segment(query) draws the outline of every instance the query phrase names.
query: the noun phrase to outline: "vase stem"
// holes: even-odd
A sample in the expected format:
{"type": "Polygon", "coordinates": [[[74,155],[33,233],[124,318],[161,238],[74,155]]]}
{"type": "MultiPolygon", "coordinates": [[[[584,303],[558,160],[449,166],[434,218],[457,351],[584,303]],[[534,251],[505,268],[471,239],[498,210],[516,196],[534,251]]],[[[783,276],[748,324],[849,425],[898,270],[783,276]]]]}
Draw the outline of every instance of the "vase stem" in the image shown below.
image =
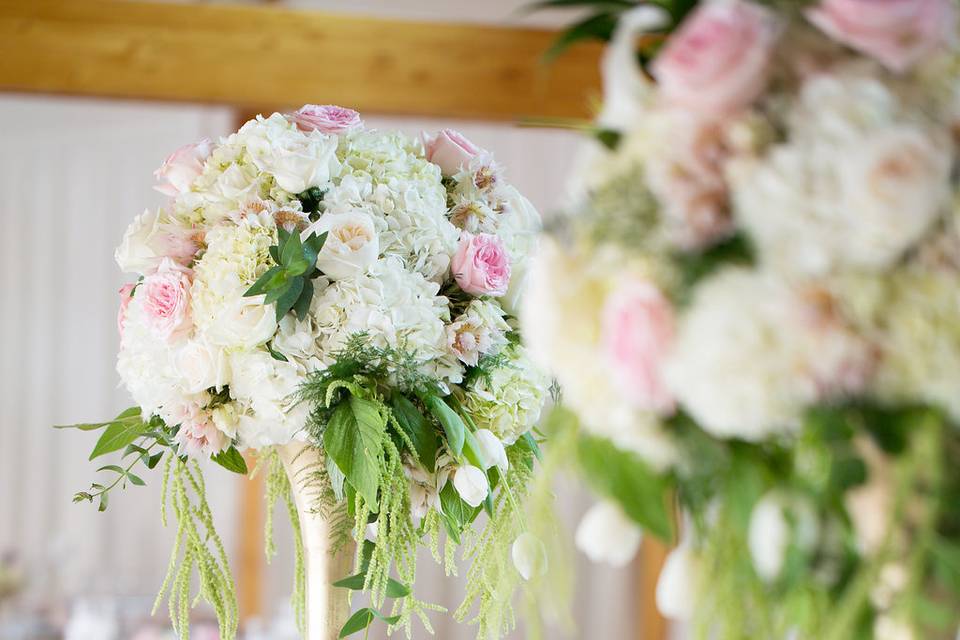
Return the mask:
{"type": "Polygon", "coordinates": [[[320,490],[309,481],[312,473],[323,461],[317,449],[299,441],[277,448],[289,479],[300,523],[304,552],[306,593],[305,612],[305,640],[335,640],[349,614],[349,590],[331,587],[333,582],[349,575],[352,567],[353,554],[352,543],[334,553],[329,522],[316,512],[316,500],[320,490]]]}

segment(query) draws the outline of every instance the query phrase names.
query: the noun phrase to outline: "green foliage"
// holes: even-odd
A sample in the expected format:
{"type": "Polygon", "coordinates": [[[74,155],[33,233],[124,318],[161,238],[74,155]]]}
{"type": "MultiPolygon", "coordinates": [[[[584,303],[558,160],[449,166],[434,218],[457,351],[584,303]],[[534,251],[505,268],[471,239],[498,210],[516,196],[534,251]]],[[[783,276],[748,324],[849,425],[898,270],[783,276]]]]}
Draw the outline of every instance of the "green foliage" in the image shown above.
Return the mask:
{"type": "Polygon", "coordinates": [[[339,638],[344,638],[357,632],[365,629],[371,625],[375,619],[379,619],[385,622],[389,625],[396,625],[400,620],[400,616],[385,616],[373,608],[362,608],[353,614],[340,631],[339,638]]]}
{"type": "Polygon", "coordinates": [[[434,394],[422,394],[421,399],[431,413],[443,427],[448,448],[454,456],[460,456],[463,451],[466,430],[466,426],[462,418],[440,397],[434,394]]]}
{"type": "Polygon", "coordinates": [[[163,505],[169,501],[177,521],[177,531],[167,573],[154,605],[154,614],[165,595],[169,593],[168,606],[174,630],[180,640],[188,640],[190,631],[189,626],[190,609],[201,598],[212,606],[217,618],[221,640],[232,640],[236,637],[239,623],[237,597],[224,546],[214,527],[212,513],[207,502],[202,472],[196,463],[189,463],[170,454],[167,458],[164,468],[163,505]],[[199,591],[195,598],[191,593],[194,571],[198,579],[199,591]]]}
{"type": "Polygon", "coordinates": [[[311,219],[315,219],[315,215],[321,212],[323,200],[327,192],[317,187],[312,187],[300,193],[296,196],[300,203],[303,211],[311,216],[311,219]]]}
{"type": "Polygon", "coordinates": [[[249,472],[245,460],[235,446],[230,447],[212,457],[213,461],[227,470],[238,474],[245,475],[249,472]]]}
{"type": "Polygon", "coordinates": [[[306,317],[314,291],[312,279],[321,274],[316,267],[316,260],[326,238],[326,233],[319,235],[311,234],[306,240],[302,241],[298,230],[288,232],[280,226],[277,230],[279,243],[270,247],[270,254],[277,265],[266,271],[244,294],[247,298],[264,294],[264,304],[275,304],[277,322],[292,310],[301,321],[306,317]]]}
{"type": "Polygon", "coordinates": [[[438,438],[435,430],[422,413],[412,401],[401,394],[393,393],[391,400],[392,414],[397,423],[412,443],[418,459],[428,472],[434,473],[438,446],[438,438]]]}
{"type": "Polygon", "coordinates": [[[722,266],[733,265],[750,266],[754,261],[754,250],[747,237],[743,234],[738,232],[728,238],[701,250],[674,253],[673,261],[679,272],[680,287],[677,301],[682,304],[689,302],[694,288],[698,283],[722,266]]]}
{"type": "Polygon", "coordinates": [[[353,488],[362,496],[369,505],[376,507],[379,487],[379,471],[383,455],[383,448],[386,424],[386,416],[380,403],[350,394],[348,399],[337,405],[323,432],[324,449],[337,465],[353,488]]]}
{"type": "Polygon", "coordinates": [[[606,439],[583,435],[580,439],[578,458],[585,476],[595,491],[618,502],[626,514],[652,535],[669,542],[673,537],[673,525],[669,506],[671,487],[666,477],[656,473],[637,455],[618,448],[606,439]]]}

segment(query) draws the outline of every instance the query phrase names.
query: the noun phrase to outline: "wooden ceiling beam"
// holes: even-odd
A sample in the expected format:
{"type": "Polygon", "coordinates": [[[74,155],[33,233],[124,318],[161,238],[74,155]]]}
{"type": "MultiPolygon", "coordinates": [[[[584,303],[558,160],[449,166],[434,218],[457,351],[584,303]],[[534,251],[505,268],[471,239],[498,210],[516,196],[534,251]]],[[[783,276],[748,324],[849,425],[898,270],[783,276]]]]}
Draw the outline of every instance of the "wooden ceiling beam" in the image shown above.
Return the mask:
{"type": "Polygon", "coordinates": [[[299,105],[305,103],[337,103],[364,111],[410,115],[505,120],[521,117],[589,118],[591,97],[599,96],[599,46],[581,45],[548,66],[541,57],[557,34],[547,30],[473,25],[398,21],[259,6],[172,4],[117,0],[0,0],[0,91],[28,92],[225,104],[246,108],[299,105]]]}

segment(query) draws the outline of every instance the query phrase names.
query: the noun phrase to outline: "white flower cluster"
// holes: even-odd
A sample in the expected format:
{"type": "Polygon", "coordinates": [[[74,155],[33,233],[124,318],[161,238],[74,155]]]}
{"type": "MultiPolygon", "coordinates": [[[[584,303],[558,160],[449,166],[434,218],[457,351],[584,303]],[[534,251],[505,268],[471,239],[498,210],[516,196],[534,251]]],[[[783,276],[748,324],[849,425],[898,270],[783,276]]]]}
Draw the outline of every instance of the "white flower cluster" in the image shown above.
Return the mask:
{"type": "Polygon", "coordinates": [[[408,351],[441,386],[458,385],[486,357],[504,353],[502,360],[521,363],[491,370],[489,388],[473,384],[463,391],[481,397],[483,409],[500,436],[512,440],[531,427],[546,393],[546,380],[523,362],[517,349],[506,351],[510,330],[504,308],[519,286],[502,296],[504,277],[516,284],[530,255],[540,219],[527,201],[504,180],[489,155],[471,145],[444,147],[442,141],[421,142],[398,134],[365,130],[356,113],[313,106],[310,112],[255,118],[217,144],[205,141],[178,149],[157,172],[158,189],[172,198],[162,210],[144,213],[131,224],[115,257],[123,270],[139,278],[121,291],[119,374],[145,415],[156,415],[179,429],[182,452],[208,456],[233,444],[257,448],[286,443],[301,436],[309,408],[295,402],[294,395],[307,374],[331,366],[352,335],[364,333],[372,346],[408,351]],[[282,230],[302,237],[327,234],[309,281],[313,294],[305,313],[277,318],[274,302],[246,292],[282,258],[276,254],[282,230]],[[482,227],[460,224],[463,206],[489,212],[492,222],[482,227]],[[497,252],[466,251],[474,233],[488,234],[484,246],[503,247],[497,252]]]}

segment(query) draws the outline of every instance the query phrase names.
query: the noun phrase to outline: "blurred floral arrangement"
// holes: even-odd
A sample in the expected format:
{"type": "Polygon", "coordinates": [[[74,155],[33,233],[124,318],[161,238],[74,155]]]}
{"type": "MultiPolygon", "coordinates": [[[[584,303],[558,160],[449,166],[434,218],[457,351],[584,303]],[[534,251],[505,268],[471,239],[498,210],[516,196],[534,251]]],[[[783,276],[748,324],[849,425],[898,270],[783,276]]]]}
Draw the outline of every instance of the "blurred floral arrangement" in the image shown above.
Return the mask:
{"type": "Polygon", "coordinates": [[[141,469],[159,470],[165,505],[178,519],[176,545],[158,603],[166,592],[177,636],[189,636],[189,610],[196,594],[215,608],[223,639],[237,633],[237,604],[232,578],[204,491],[201,462],[210,460],[235,473],[249,473],[241,450],[254,449],[266,477],[268,510],[278,500],[289,505],[298,543],[295,607],[304,620],[304,554],[289,480],[276,449],[300,441],[321,457],[302,479],[340,544],[356,541],[355,575],[343,577],[336,587],[371,593],[374,608],[359,609],[343,626],[340,637],[365,629],[377,618],[410,634],[412,616],[431,628],[426,613],[439,608],[413,596],[417,547],[424,542],[452,573],[456,546],[462,543],[471,562],[469,591],[458,618],[475,615],[481,637],[494,639],[514,624],[509,599],[521,576],[510,562],[511,547],[530,548],[518,510],[540,448],[532,433],[548,390],[548,379],[528,360],[512,315],[523,293],[525,267],[541,226],[536,210],[504,177],[491,155],[451,129],[420,139],[365,129],[357,112],[339,107],[307,105],[295,113],[256,117],[216,144],[207,140],[178,149],[156,173],[168,204],[133,221],[115,255],[120,268],[138,279],[120,290],[118,372],[137,405],[107,423],[72,425],[83,430],[102,430],[90,460],[118,452],[123,461],[99,468],[106,478],[75,497],[106,509],[112,489],[144,484],[141,469]],[[471,528],[483,510],[490,516],[481,533],[471,528]],[[190,587],[194,570],[200,578],[197,594],[190,587]],[[389,613],[378,610],[389,597],[394,603],[389,613]]]}
{"type": "Polygon", "coordinates": [[[575,178],[574,205],[555,227],[534,268],[523,324],[532,354],[558,376],[565,406],[550,418],[551,451],[571,451],[587,481],[606,499],[586,515],[575,542],[594,559],[623,565],[633,556],[643,531],[680,544],[670,553],[660,577],[656,601],[664,615],[689,621],[697,638],[815,638],[819,640],[953,638],[960,622],[960,242],[956,137],[960,131],[960,57],[956,48],[957,6],[950,0],[556,2],[543,5],[588,6],[598,10],[567,32],[564,45],[584,37],[611,38],[604,62],[604,104],[595,124],[596,143],[575,178]]]}
{"type": "Polygon", "coordinates": [[[0,553],[0,606],[6,601],[14,597],[20,592],[24,585],[24,577],[19,563],[15,554],[11,552],[0,553]]]}

